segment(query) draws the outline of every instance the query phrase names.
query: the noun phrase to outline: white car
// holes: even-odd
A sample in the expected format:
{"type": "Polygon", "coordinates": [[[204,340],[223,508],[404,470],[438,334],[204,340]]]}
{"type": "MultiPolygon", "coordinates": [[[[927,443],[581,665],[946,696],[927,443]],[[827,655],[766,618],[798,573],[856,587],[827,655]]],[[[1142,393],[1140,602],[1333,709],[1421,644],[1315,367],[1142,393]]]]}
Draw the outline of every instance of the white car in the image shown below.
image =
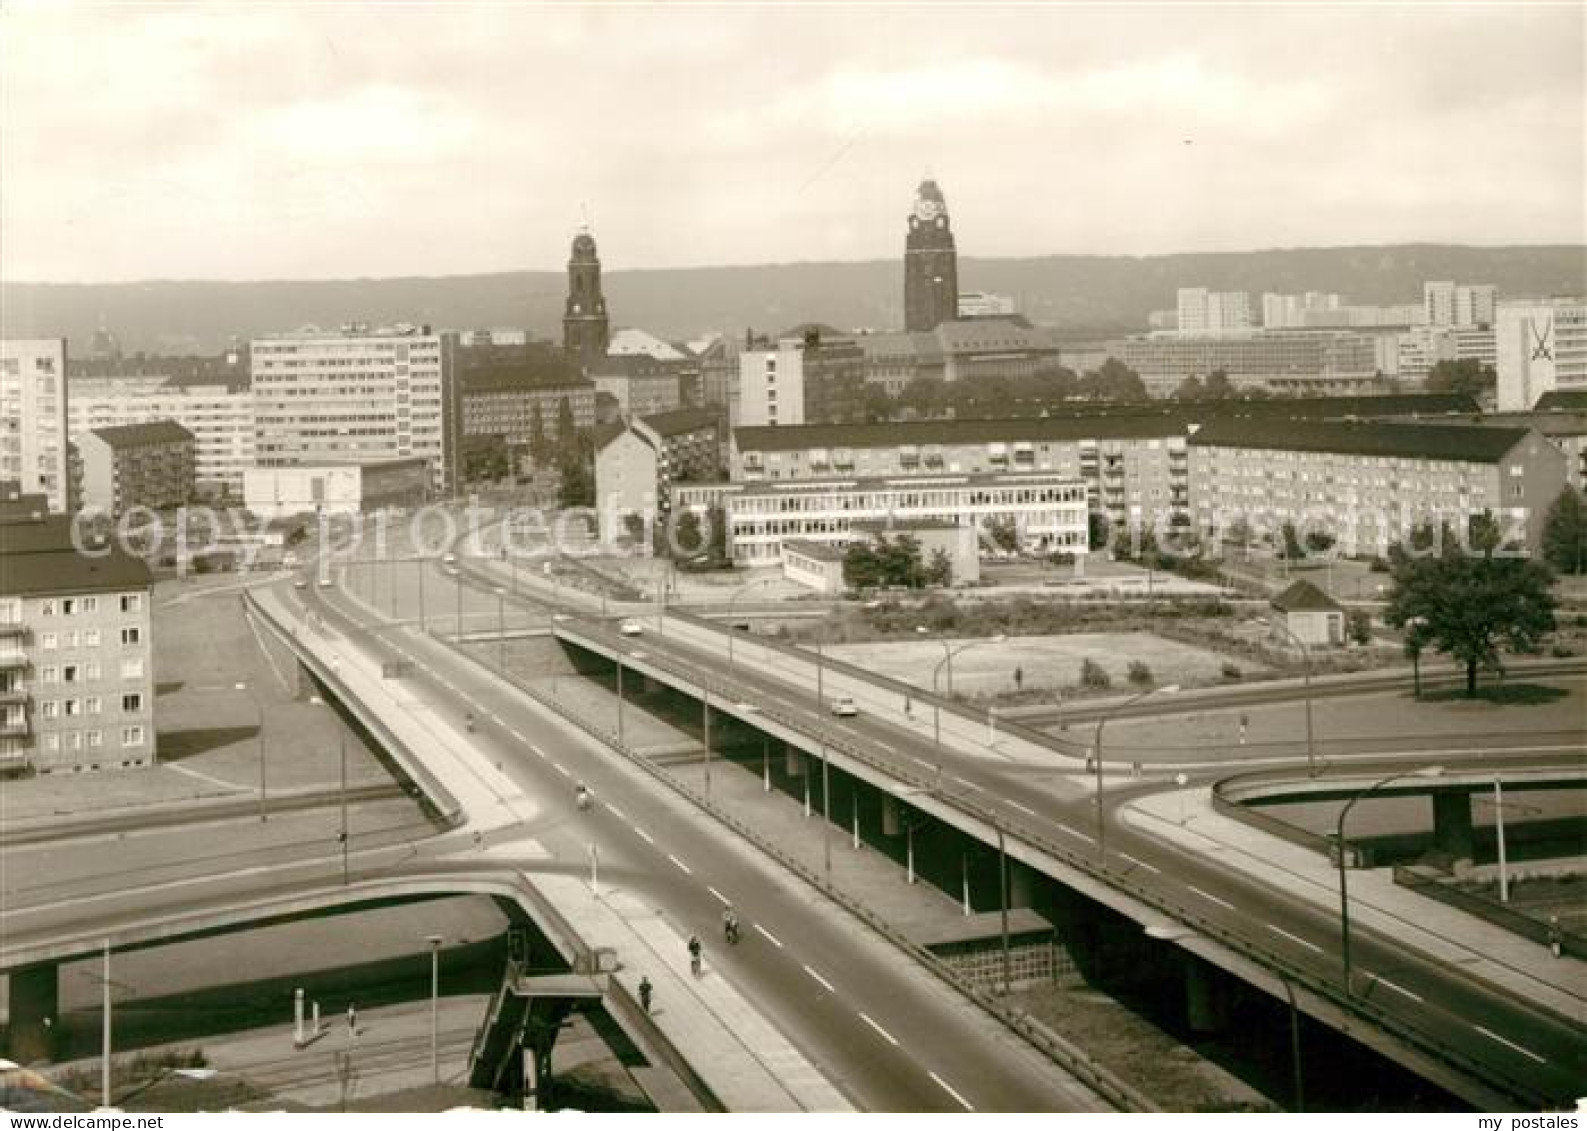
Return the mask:
{"type": "Polygon", "coordinates": [[[630,619],[621,622],[619,626],[619,632],[625,636],[639,636],[643,634],[643,627],[639,621],[630,619]]]}
{"type": "Polygon", "coordinates": [[[456,561],[456,555],[451,552],[445,552],[442,559],[444,565],[453,565],[456,561]]]}
{"type": "Polygon", "coordinates": [[[329,576],[323,576],[318,579],[319,588],[328,588],[333,587],[334,583],[333,579],[329,576]]]}
{"type": "Polygon", "coordinates": [[[858,708],[851,696],[836,696],[830,700],[829,708],[832,715],[840,717],[852,717],[858,714],[858,708]]]}

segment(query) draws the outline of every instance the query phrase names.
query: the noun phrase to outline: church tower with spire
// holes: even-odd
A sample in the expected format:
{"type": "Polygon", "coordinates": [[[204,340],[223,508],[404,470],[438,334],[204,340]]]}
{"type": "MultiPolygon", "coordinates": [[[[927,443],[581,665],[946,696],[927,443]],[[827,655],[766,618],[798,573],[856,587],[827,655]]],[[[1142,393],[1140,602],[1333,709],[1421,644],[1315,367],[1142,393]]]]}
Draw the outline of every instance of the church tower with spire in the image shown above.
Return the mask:
{"type": "Polygon", "coordinates": [[[563,323],[564,333],[564,348],[572,355],[585,362],[604,356],[609,345],[609,324],[601,280],[601,267],[595,241],[586,227],[582,227],[573,241],[568,267],[568,292],[563,323]]]}
{"type": "Polygon", "coordinates": [[[906,241],[904,298],[906,331],[933,331],[940,323],[957,318],[958,294],[956,248],[943,195],[935,181],[929,178],[921,182],[909,217],[906,241]]]}

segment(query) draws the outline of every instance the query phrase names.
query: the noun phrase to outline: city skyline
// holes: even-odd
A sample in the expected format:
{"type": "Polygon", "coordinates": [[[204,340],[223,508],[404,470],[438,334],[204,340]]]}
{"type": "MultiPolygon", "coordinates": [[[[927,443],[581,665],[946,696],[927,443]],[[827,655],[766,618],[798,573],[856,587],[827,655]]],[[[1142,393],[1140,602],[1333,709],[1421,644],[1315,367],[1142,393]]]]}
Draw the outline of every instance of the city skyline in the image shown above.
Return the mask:
{"type": "Polygon", "coordinates": [[[571,234],[588,215],[609,270],[892,258],[900,253],[913,186],[928,172],[944,186],[963,255],[1144,254],[1410,242],[1566,244],[1584,242],[1582,9],[1578,6],[1339,8],[998,8],[974,15],[946,7],[599,9],[581,6],[397,8],[358,4],[326,9],[19,7],[7,11],[8,59],[0,85],[8,190],[0,206],[0,279],[48,282],[444,275],[561,267],[571,234]]]}

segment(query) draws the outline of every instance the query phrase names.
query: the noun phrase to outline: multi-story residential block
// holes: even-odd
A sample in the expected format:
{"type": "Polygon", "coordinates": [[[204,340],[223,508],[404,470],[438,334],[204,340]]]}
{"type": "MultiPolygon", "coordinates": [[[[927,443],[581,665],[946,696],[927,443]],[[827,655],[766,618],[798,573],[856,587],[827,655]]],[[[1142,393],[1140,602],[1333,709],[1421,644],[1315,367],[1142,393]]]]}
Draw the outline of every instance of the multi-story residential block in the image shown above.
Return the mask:
{"type": "Polygon", "coordinates": [[[256,435],[256,462],[261,468],[373,462],[420,456],[429,462],[433,491],[447,495],[460,489],[462,433],[461,389],[456,366],[457,335],[404,325],[380,330],[354,323],[334,333],[315,330],[254,340],[251,355],[256,435]]]}
{"type": "Polygon", "coordinates": [[[195,474],[198,492],[241,496],[243,471],[253,465],[255,440],[254,402],[245,371],[240,365],[228,373],[166,369],[158,363],[125,363],[115,366],[94,366],[91,375],[78,375],[76,365],[70,380],[69,431],[73,443],[81,445],[81,436],[94,429],[141,424],[159,420],[175,421],[193,434],[195,449],[195,474]]]}
{"type": "Polygon", "coordinates": [[[1289,521],[1302,533],[1317,531],[1336,539],[1338,551],[1347,555],[1381,554],[1421,523],[1445,523],[1465,531],[1472,516],[1491,511],[1507,536],[1537,550],[1545,514],[1567,480],[1562,451],[1528,428],[1473,428],[1450,424],[1289,419],[1279,428],[1269,419],[1229,417],[1205,424],[1190,440],[1190,482],[1195,526],[1214,535],[1226,535],[1236,523],[1271,538],[1289,521]]]}
{"type": "Polygon", "coordinates": [[[1082,415],[985,420],[933,420],[870,425],[740,428],[733,431],[732,479],[749,484],[824,480],[844,476],[892,481],[943,476],[1030,473],[1054,475],[1084,485],[1091,507],[1118,524],[1135,515],[1161,516],[1166,523],[1189,506],[1186,420],[1177,414],[1153,412],[1126,414],[1099,412],[1082,415]]]}
{"type": "Polygon", "coordinates": [[[738,422],[740,426],[796,426],[805,423],[805,389],[804,342],[798,338],[784,338],[773,348],[744,349],[739,356],[738,422]]]}
{"type": "Polygon", "coordinates": [[[1528,428],[1546,438],[1558,448],[1565,458],[1567,481],[1577,489],[1587,491],[1587,390],[1574,395],[1574,404],[1568,395],[1550,394],[1540,399],[1538,407],[1530,411],[1504,412],[1441,415],[1435,418],[1437,423],[1506,428],[1528,428]]]}
{"type": "Polygon", "coordinates": [[[1262,294],[1262,326],[1267,329],[1306,328],[1306,316],[1313,313],[1338,311],[1343,303],[1338,293],[1308,292],[1301,294],[1283,294],[1270,292],[1262,294]]]}
{"type": "Polygon", "coordinates": [[[1250,297],[1247,292],[1215,292],[1203,287],[1179,288],[1177,295],[1177,333],[1184,335],[1203,334],[1218,334],[1252,329],[1253,324],[1250,297]]]}
{"type": "Polygon", "coordinates": [[[1029,549],[1084,554],[1088,546],[1087,484],[1059,473],[1008,473],[987,475],[943,474],[922,478],[878,478],[844,477],[834,479],[676,486],[675,506],[701,510],[720,504],[727,515],[729,550],[735,560],[751,565],[779,562],[785,541],[842,545],[879,529],[904,528],[921,522],[950,523],[976,531],[995,521],[1013,521],[1029,549]]]}
{"type": "Polygon", "coordinates": [[[597,393],[603,393],[615,399],[617,414],[621,416],[644,416],[674,410],[682,405],[683,379],[686,362],[660,361],[644,354],[604,356],[587,360],[586,373],[593,382],[597,393]]]}
{"type": "Polygon", "coordinates": [[[68,391],[66,383],[67,346],[64,338],[41,339],[0,339],[0,480],[15,480],[24,492],[46,494],[52,510],[65,513],[76,505],[71,496],[68,417],[68,391]]]}
{"type": "Polygon", "coordinates": [[[1491,285],[1459,285],[1452,281],[1431,281],[1424,283],[1424,322],[1430,326],[1493,326],[1496,314],[1496,288],[1491,285]]]}
{"type": "Polygon", "coordinates": [[[189,430],[172,420],[93,429],[79,436],[76,442],[82,508],[119,516],[135,506],[157,511],[186,506],[196,495],[195,437],[189,430]]]}
{"type": "Polygon", "coordinates": [[[597,506],[611,530],[613,522],[628,514],[654,514],[663,519],[672,511],[674,485],[686,482],[719,481],[723,474],[723,437],[721,412],[715,409],[682,409],[642,418],[632,418],[623,426],[613,428],[600,439],[595,458],[597,506]]]}
{"type": "Polygon", "coordinates": [[[579,376],[560,371],[544,372],[531,367],[498,366],[469,372],[465,377],[462,395],[463,431],[465,438],[500,436],[512,454],[520,456],[529,449],[537,415],[545,438],[555,442],[565,403],[574,428],[581,430],[592,428],[596,422],[596,385],[579,376]]]}
{"type": "Polygon", "coordinates": [[[1587,302],[1580,298],[1559,298],[1546,300],[1508,301],[1498,304],[1496,315],[1497,404],[1501,411],[1530,409],[1542,396],[1556,389],[1564,391],[1587,389],[1587,302]]]}
{"type": "Polygon", "coordinates": [[[864,333],[855,339],[862,352],[865,384],[880,386],[889,396],[896,397],[916,377],[943,379],[945,375],[945,361],[938,337],[934,331],[916,332],[864,333]]]}
{"type": "Polygon", "coordinates": [[[1188,376],[1204,377],[1216,370],[1223,370],[1237,386],[1263,385],[1280,390],[1316,393],[1347,391],[1374,383],[1379,372],[1377,343],[1371,334],[1342,331],[1251,331],[1210,336],[1156,334],[1125,339],[1113,345],[1112,354],[1139,374],[1152,392],[1166,395],[1188,376]]]}
{"type": "Polygon", "coordinates": [[[1442,361],[1474,360],[1488,367],[1495,366],[1497,358],[1495,330],[1490,326],[1427,326],[1414,328],[1396,335],[1397,361],[1392,373],[1403,381],[1417,382],[1425,380],[1433,366],[1442,361]]]}
{"type": "Polygon", "coordinates": [[[61,515],[23,515],[0,526],[0,770],[45,773],[152,765],[156,757],[150,572],[144,563],[112,542],[75,545],[71,519],[61,515]]]}

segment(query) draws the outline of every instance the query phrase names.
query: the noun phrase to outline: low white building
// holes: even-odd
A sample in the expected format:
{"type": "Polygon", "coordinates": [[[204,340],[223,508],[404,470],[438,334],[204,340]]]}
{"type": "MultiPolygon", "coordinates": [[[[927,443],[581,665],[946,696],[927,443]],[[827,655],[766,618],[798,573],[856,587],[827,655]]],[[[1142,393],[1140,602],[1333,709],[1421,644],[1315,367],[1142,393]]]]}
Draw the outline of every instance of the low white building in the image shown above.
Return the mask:
{"type": "Polygon", "coordinates": [[[1273,611],[1273,642],[1282,646],[1297,638],[1306,648],[1342,646],[1345,641],[1345,614],[1342,606],[1311,582],[1303,579],[1295,582],[1270,601],[1273,611]]]}
{"type": "Polygon", "coordinates": [[[428,460],[420,457],[367,463],[281,468],[252,468],[244,473],[244,500],[246,509],[266,522],[308,513],[335,516],[353,515],[387,506],[417,506],[426,501],[430,475],[428,460]]]}
{"type": "Polygon", "coordinates": [[[1581,298],[1499,302],[1496,317],[1497,408],[1501,411],[1523,411],[1533,408],[1540,397],[1554,390],[1587,390],[1587,304],[1581,298]]]}

